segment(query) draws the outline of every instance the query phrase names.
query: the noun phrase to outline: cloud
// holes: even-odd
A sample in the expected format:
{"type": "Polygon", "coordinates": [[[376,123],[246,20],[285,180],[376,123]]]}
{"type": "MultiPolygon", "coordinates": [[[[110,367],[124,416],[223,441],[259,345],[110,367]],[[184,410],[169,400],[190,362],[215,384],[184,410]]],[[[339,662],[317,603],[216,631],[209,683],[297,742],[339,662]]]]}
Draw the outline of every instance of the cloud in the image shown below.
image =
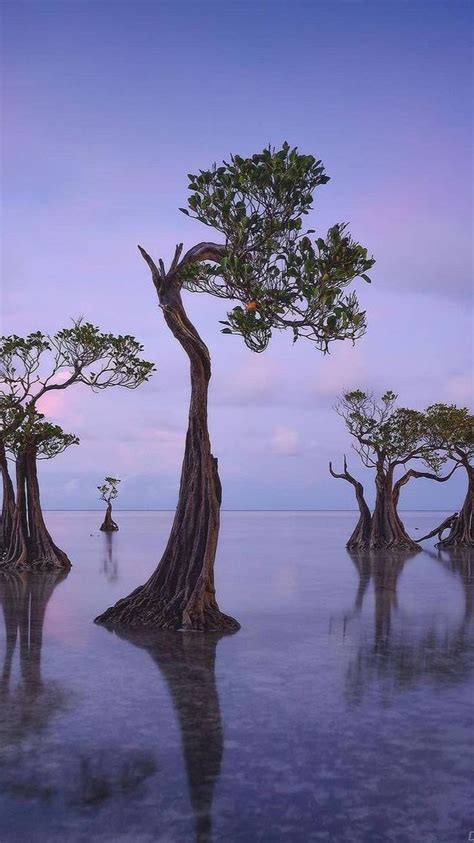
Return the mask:
{"type": "Polygon", "coordinates": [[[299,435],[295,430],[286,426],[276,426],[273,432],[272,445],[276,454],[287,456],[293,456],[297,454],[299,450],[299,435]]]}

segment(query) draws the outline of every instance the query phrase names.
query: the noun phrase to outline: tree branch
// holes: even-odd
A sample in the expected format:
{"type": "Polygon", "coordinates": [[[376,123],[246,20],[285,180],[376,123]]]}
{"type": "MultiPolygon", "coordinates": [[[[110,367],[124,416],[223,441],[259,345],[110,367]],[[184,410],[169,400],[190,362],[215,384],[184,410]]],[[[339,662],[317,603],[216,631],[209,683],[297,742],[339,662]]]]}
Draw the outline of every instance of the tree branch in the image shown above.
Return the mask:
{"type": "Polygon", "coordinates": [[[434,480],[438,482],[444,482],[449,479],[459,466],[457,463],[450,472],[443,477],[429,472],[423,472],[412,469],[408,470],[394,485],[393,490],[393,496],[395,504],[397,506],[401,488],[408,483],[411,478],[422,478],[434,480]]]}
{"type": "Polygon", "coordinates": [[[329,462],[329,470],[332,476],[339,479],[344,479],[350,483],[355,486],[362,485],[347,471],[347,460],[344,454],[344,469],[343,473],[339,474],[335,472],[332,467],[332,461],[329,462]]]}
{"type": "Polygon", "coordinates": [[[159,295],[161,291],[163,286],[164,276],[158,269],[156,265],[150,255],[138,244],[138,248],[143,258],[149,266],[152,276],[153,283],[159,295]]]}
{"type": "Polygon", "coordinates": [[[180,262],[176,265],[175,269],[177,273],[191,263],[201,262],[208,260],[219,262],[227,253],[227,247],[223,244],[217,244],[210,242],[202,242],[197,244],[186,252],[180,262]]]}

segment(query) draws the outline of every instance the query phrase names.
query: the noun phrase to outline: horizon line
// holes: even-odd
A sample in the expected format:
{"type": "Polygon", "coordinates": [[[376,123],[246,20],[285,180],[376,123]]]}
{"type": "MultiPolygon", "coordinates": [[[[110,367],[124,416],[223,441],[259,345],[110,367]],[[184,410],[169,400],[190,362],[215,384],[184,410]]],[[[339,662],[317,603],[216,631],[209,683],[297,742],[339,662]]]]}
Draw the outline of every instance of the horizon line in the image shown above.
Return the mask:
{"type": "MultiPolygon", "coordinates": [[[[324,513],[330,512],[339,513],[356,513],[360,510],[352,509],[266,509],[268,508],[254,509],[221,509],[220,512],[245,512],[249,513],[258,512],[266,512],[299,513],[303,512],[308,513],[315,513],[319,512],[324,513]]],[[[103,509],[64,509],[54,508],[48,509],[44,508],[43,512],[103,512],[103,509]]],[[[175,509],[122,509],[114,508],[113,512],[175,512],[175,509]]],[[[400,512],[411,513],[426,513],[447,512],[451,508],[436,509],[401,509],[400,512]]]]}

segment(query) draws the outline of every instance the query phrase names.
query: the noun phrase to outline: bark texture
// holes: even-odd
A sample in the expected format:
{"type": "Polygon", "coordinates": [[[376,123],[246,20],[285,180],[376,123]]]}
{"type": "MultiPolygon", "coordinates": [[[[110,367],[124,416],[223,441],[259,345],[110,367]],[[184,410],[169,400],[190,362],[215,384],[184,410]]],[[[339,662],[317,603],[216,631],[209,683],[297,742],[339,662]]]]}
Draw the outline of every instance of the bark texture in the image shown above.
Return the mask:
{"type": "Polygon", "coordinates": [[[347,469],[347,461],[344,455],[344,470],[342,474],[335,473],[332,467],[332,463],[329,463],[329,469],[332,476],[340,479],[344,479],[353,485],[359,510],[359,519],[355,528],[346,545],[349,550],[364,549],[369,547],[371,531],[371,515],[370,510],[365,500],[363,485],[350,474],[347,469]]]}
{"type": "Polygon", "coordinates": [[[377,467],[375,480],[376,488],[376,501],[372,518],[370,542],[370,549],[393,549],[398,548],[408,550],[420,550],[419,546],[408,535],[397,511],[398,494],[394,492],[393,475],[393,467],[389,466],[387,470],[380,463],[377,467]]]}
{"type": "Polygon", "coordinates": [[[109,501],[106,512],[103,522],[99,529],[104,532],[112,532],[120,530],[118,526],[112,517],[112,505],[109,501]]]}
{"type": "Polygon", "coordinates": [[[2,566],[19,570],[70,570],[71,563],[65,552],[55,544],[45,524],[41,506],[40,493],[37,472],[37,464],[36,447],[30,446],[16,456],[16,503],[8,548],[2,560],[2,566]]]}
{"type": "Polygon", "coordinates": [[[468,478],[468,487],[464,503],[456,521],[453,525],[449,534],[445,539],[441,539],[437,546],[441,548],[457,547],[462,548],[474,548],[474,517],[473,513],[474,507],[474,469],[467,459],[463,462],[468,478]]]}
{"type": "Polygon", "coordinates": [[[13,484],[9,472],[4,444],[0,440],[0,468],[2,476],[2,507],[0,537],[0,553],[8,547],[10,541],[15,508],[15,497],[13,484]]]}
{"type": "Polygon", "coordinates": [[[166,323],[188,356],[190,362],[191,392],[188,426],[177,508],[170,536],[162,558],[156,570],[147,582],[96,618],[96,622],[108,625],[203,631],[235,630],[240,627],[236,620],[221,612],[217,603],[214,582],[214,564],[219,530],[221,495],[221,488],[216,459],[211,452],[207,418],[208,387],[211,374],[210,356],[206,346],[185,313],[178,284],[173,275],[173,265],[168,276],[160,276],[150,257],[145,256],[151,268],[166,323]]]}

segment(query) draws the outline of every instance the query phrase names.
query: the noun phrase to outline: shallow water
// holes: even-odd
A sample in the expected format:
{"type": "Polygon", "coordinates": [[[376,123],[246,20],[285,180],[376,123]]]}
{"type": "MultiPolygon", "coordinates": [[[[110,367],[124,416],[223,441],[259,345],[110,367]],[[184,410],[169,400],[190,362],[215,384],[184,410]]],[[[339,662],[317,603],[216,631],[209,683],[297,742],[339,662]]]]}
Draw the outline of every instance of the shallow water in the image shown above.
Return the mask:
{"type": "MultiPolygon", "coordinates": [[[[471,785],[474,653],[472,561],[465,556],[438,555],[430,541],[420,554],[352,558],[343,547],[356,517],[349,513],[224,513],[216,574],[220,607],[242,623],[241,631],[231,636],[168,633],[124,638],[91,623],[95,616],[148,577],[163,548],[172,519],[172,513],[117,512],[121,532],[109,537],[98,532],[102,513],[55,513],[46,514],[53,535],[75,563],[70,575],[60,582],[49,576],[0,577],[0,594],[5,618],[4,663],[0,694],[0,841],[160,841],[164,843],[198,841],[465,841],[474,826],[471,785]]],[[[444,518],[443,513],[410,513],[404,518],[410,533],[425,532],[444,518]]]]}

